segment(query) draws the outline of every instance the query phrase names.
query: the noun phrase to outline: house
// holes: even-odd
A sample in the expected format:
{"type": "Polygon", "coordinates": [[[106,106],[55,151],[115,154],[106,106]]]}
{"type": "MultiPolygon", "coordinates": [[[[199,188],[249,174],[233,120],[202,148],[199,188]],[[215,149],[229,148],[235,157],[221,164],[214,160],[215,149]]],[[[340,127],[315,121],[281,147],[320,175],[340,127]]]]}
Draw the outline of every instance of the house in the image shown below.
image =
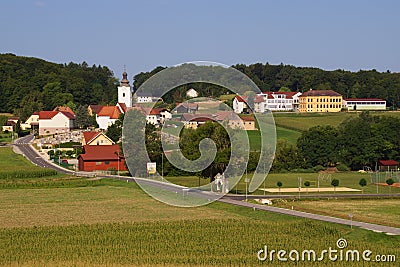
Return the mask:
{"type": "Polygon", "coordinates": [[[302,94],[299,98],[299,107],[298,111],[301,112],[340,112],[342,108],[342,95],[332,90],[314,90],[310,89],[310,90],[302,94]]]}
{"type": "Polygon", "coordinates": [[[39,114],[39,135],[47,135],[59,133],[64,133],[68,132],[73,129],[74,125],[75,115],[72,114],[66,111],[40,111],[39,114]]]}
{"type": "Polygon", "coordinates": [[[263,92],[261,93],[256,95],[261,96],[262,96],[264,100],[261,104],[262,105],[258,108],[259,112],[263,113],[267,111],[296,111],[298,108],[299,100],[299,96],[303,95],[302,94],[301,92],[263,92]]]}
{"type": "Polygon", "coordinates": [[[82,146],[89,145],[114,145],[115,143],[106,135],[102,132],[97,132],[90,131],[86,132],[83,132],[83,137],[81,142],[82,144],[82,146]]]}
{"type": "MultiPolygon", "coordinates": [[[[233,101],[233,108],[234,112],[239,114],[245,112],[248,108],[247,104],[248,102],[248,96],[236,96],[233,101]]],[[[250,111],[253,112],[263,112],[263,105],[264,99],[262,96],[256,95],[255,94],[253,104],[254,102],[254,110],[250,111]]]]}
{"type": "Polygon", "coordinates": [[[83,153],[79,155],[78,160],[78,167],[79,171],[108,171],[113,170],[122,171],[126,171],[127,169],[124,156],[121,154],[119,145],[107,145],[103,146],[99,145],[83,145],[83,153]]]}
{"type": "Polygon", "coordinates": [[[162,124],[167,120],[168,120],[172,119],[172,115],[167,109],[163,108],[150,108],[140,107],[140,111],[145,115],[146,115],[146,122],[150,124],[157,125],[162,124]]]}
{"type": "Polygon", "coordinates": [[[197,103],[191,103],[186,102],[178,104],[174,110],[175,113],[191,113],[193,114],[197,112],[199,107],[197,103]]]}
{"type": "Polygon", "coordinates": [[[96,121],[99,126],[99,128],[105,130],[110,126],[115,123],[116,119],[117,121],[119,117],[122,113],[120,107],[116,106],[103,106],[100,110],[96,115],[96,121]]]}
{"type": "Polygon", "coordinates": [[[136,98],[136,103],[148,103],[153,102],[153,97],[151,93],[145,92],[137,92],[134,94],[135,100],[136,98]]]}
{"type": "Polygon", "coordinates": [[[349,111],[352,110],[386,110],[386,101],[382,99],[376,98],[358,98],[360,99],[354,98],[343,99],[343,107],[347,108],[349,111]]]}
{"type": "Polygon", "coordinates": [[[198,93],[195,89],[191,88],[186,92],[186,96],[191,98],[195,98],[198,97],[198,93]]]}
{"type": "Polygon", "coordinates": [[[104,106],[100,105],[89,105],[88,108],[88,112],[90,116],[92,116],[98,114],[98,113],[101,109],[104,106]]]}
{"type": "Polygon", "coordinates": [[[247,107],[246,103],[247,97],[245,96],[236,96],[233,101],[233,108],[234,112],[240,114],[238,113],[243,113],[243,112],[247,107]]]}
{"type": "Polygon", "coordinates": [[[397,171],[399,166],[399,163],[397,161],[391,160],[380,160],[379,159],[378,164],[379,171],[397,171]]]}
{"type": "MultiPolygon", "coordinates": [[[[36,129],[38,128],[39,124],[39,112],[35,112],[29,117],[28,117],[24,124],[26,129],[30,128],[33,129],[36,127],[36,129]]],[[[21,127],[22,129],[22,126],[21,127]]]]}
{"type": "Polygon", "coordinates": [[[255,130],[255,122],[253,116],[246,116],[242,118],[238,116],[232,111],[220,111],[213,114],[182,114],[180,121],[183,123],[185,128],[197,129],[200,126],[204,124],[208,121],[213,121],[221,123],[224,123],[231,128],[243,129],[250,130],[255,130]]]}

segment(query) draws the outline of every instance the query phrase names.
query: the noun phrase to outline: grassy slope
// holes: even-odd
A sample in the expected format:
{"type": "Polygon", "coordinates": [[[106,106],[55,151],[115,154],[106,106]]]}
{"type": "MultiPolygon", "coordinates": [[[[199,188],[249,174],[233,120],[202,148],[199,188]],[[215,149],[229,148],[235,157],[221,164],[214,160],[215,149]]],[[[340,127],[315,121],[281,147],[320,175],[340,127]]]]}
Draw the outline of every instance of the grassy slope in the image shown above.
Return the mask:
{"type": "Polygon", "coordinates": [[[36,166],[32,164],[26,159],[21,155],[17,154],[13,152],[12,148],[8,147],[1,147],[0,150],[0,171],[4,171],[25,170],[27,171],[32,170],[40,170],[41,168],[36,166]]]}

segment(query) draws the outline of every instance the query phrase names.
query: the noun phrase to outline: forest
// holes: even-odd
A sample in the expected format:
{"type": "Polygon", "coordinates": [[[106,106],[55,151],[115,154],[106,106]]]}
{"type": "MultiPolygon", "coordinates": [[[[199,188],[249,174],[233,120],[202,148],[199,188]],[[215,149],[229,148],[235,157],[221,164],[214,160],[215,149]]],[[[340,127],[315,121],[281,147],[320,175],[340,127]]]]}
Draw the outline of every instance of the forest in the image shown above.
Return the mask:
{"type": "MultiPolygon", "coordinates": [[[[0,112],[13,113],[23,118],[38,110],[47,109],[52,109],[56,106],[69,103],[74,106],[93,104],[108,104],[115,105],[117,98],[117,88],[119,81],[108,67],[98,65],[88,66],[87,62],[56,64],[37,58],[17,56],[12,54],[0,54],[0,112]]],[[[239,64],[232,66],[250,77],[261,91],[277,91],[283,87],[287,88],[292,91],[306,91],[310,89],[331,89],[337,91],[346,98],[381,98],[386,100],[389,107],[396,109],[400,107],[400,73],[380,72],[373,70],[361,70],[357,72],[353,72],[342,70],[327,71],[310,67],[298,67],[282,64],[276,65],[257,63],[249,65],[239,64]]],[[[217,97],[230,91],[215,85],[204,83],[193,83],[181,86],[166,95],[164,101],[169,103],[180,102],[186,97],[185,92],[189,87],[198,90],[200,96],[217,97]]],[[[138,73],[134,76],[133,83],[134,89],[138,88],[150,77],[165,68],[158,66],[151,71],[138,73]]]]}
{"type": "Polygon", "coordinates": [[[58,64],[35,58],[18,56],[11,54],[0,54],[0,112],[4,112],[13,113],[24,118],[36,111],[45,110],[51,110],[55,107],[69,103],[73,106],[93,104],[107,104],[112,103],[114,106],[117,99],[117,92],[116,88],[119,83],[109,68],[105,66],[96,65],[90,66],[84,62],[79,64],[71,62],[67,64],[58,64]]]}

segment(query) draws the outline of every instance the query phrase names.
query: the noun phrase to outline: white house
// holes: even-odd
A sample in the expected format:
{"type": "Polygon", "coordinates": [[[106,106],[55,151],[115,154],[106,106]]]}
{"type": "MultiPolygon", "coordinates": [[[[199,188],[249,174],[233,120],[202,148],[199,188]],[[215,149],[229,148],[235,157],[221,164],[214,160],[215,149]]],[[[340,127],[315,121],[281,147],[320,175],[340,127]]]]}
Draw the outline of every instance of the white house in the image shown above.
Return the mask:
{"type": "Polygon", "coordinates": [[[194,89],[193,88],[189,89],[186,93],[186,96],[192,98],[198,97],[198,92],[194,89]]]}
{"type": "Polygon", "coordinates": [[[99,128],[105,130],[110,126],[115,123],[116,119],[117,121],[118,119],[122,112],[121,113],[120,107],[116,106],[103,106],[100,110],[96,116],[96,121],[99,126],[99,128]]]}
{"type": "Polygon", "coordinates": [[[297,110],[299,101],[299,96],[303,93],[299,92],[264,92],[260,94],[257,95],[264,97],[264,102],[260,108],[260,112],[264,112],[268,110],[271,111],[293,111],[297,110]]]}
{"type": "Polygon", "coordinates": [[[146,115],[146,122],[150,124],[156,125],[163,124],[166,120],[170,120],[172,118],[172,114],[166,109],[162,108],[149,108],[141,107],[141,112],[146,115]]]}
{"type": "Polygon", "coordinates": [[[75,117],[74,115],[68,112],[64,111],[40,111],[39,114],[39,134],[44,135],[69,132],[74,127],[74,123],[75,117]]]}
{"type": "Polygon", "coordinates": [[[145,92],[136,92],[134,96],[135,96],[137,104],[138,103],[149,103],[153,102],[153,97],[151,93],[145,92]]]}
{"type": "Polygon", "coordinates": [[[382,99],[374,98],[359,98],[361,99],[354,98],[351,98],[347,99],[343,99],[343,107],[347,108],[349,110],[386,110],[386,101],[382,99]]]}
{"type": "Polygon", "coordinates": [[[244,109],[247,108],[245,101],[248,98],[244,96],[236,96],[233,101],[233,109],[235,113],[243,113],[244,109]]]}

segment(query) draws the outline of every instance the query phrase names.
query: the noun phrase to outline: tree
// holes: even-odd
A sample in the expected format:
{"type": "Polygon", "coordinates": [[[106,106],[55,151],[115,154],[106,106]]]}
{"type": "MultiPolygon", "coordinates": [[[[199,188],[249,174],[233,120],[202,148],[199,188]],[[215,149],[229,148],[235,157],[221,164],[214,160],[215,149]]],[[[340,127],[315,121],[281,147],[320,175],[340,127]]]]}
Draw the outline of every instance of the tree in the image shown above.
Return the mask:
{"type": "Polygon", "coordinates": [[[307,193],[308,195],[308,187],[309,187],[311,183],[309,181],[305,181],[304,184],[305,188],[306,186],[307,193]]]}
{"type": "Polygon", "coordinates": [[[362,195],[363,193],[363,186],[364,188],[367,184],[367,182],[365,178],[361,178],[363,179],[360,179],[359,184],[362,188],[362,195]]]}
{"type": "Polygon", "coordinates": [[[280,190],[283,185],[283,184],[280,180],[279,182],[278,180],[277,185],[279,189],[279,193],[280,191],[280,190]]]}
{"type": "Polygon", "coordinates": [[[334,127],[330,126],[316,126],[311,128],[307,131],[302,133],[300,137],[297,141],[297,145],[299,152],[301,156],[309,167],[318,166],[316,165],[328,166],[336,163],[338,154],[338,131],[334,127]]]}
{"type": "Polygon", "coordinates": [[[115,121],[115,123],[108,127],[106,133],[107,136],[116,143],[120,141],[122,136],[122,128],[124,116],[124,114],[121,114],[118,120],[115,121]]]}
{"type": "Polygon", "coordinates": [[[394,180],[391,178],[390,178],[386,180],[386,184],[388,185],[390,189],[390,194],[391,192],[391,187],[394,183],[394,180]]]}
{"type": "Polygon", "coordinates": [[[290,88],[284,86],[280,88],[279,91],[280,92],[291,92],[290,88]]]}
{"type": "Polygon", "coordinates": [[[94,122],[92,116],[91,117],[86,106],[80,105],[79,104],[76,108],[75,113],[75,126],[80,129],[84,129],[89,127],[92,126],[96,126],[97,124],[97,122],[95,122],[95,115],[94,118],[94,122]]]}
{"type": "Polygon", "coordinates": [[[339,186],[339,180],[337,179],[333,179],[331,182],[331,184],[334,188],[334,192],[336,193],[336,187],[339,186]]]}

